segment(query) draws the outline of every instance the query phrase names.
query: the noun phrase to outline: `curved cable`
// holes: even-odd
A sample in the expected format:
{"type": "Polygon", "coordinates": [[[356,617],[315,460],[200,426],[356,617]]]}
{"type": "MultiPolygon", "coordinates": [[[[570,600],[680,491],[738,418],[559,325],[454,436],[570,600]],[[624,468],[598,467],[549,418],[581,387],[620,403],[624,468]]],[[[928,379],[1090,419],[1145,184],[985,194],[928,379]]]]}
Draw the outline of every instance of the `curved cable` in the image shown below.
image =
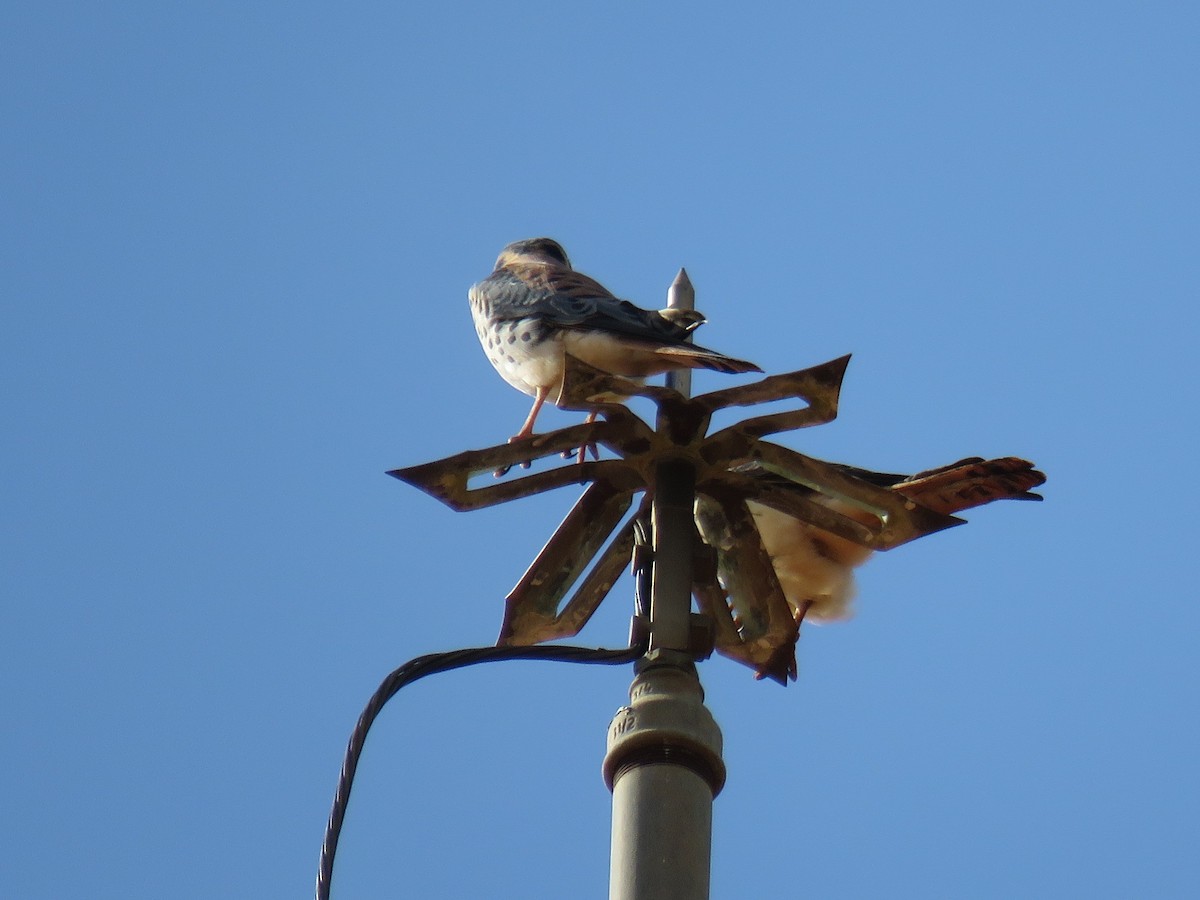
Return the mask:
{"type": "Polygon", "coordinates": [[[336,791],[322,846],[315,892],[316,900],[329,900],[334,859],[356,770],[369,729],[386,703],[403,687],[423,677],[479,663],[509,660],[543,660],[606,665],[620,665],[634,662],[646,653],[646,646],[637,645],[617,650],[555,645],[469,648],[425,655],[409,661],[387,676],[372,696],[360,716],[347,745],[336,791]]]}

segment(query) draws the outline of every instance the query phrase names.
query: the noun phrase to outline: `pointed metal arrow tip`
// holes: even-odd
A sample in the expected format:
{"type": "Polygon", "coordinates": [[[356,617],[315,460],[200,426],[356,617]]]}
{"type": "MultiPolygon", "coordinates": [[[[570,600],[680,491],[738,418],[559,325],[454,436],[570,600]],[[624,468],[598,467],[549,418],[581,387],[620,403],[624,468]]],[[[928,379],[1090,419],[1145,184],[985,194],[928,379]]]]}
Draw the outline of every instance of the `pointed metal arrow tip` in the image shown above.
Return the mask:
{"type": "Polygon", "coordinates": [[[695,309],[695,289],[685,269],[681,267],[677,275],[668,290],[668,306],[674,308],[695,309]]]}
{"type": "Polygon", "coordinates": [[[695,310],[695,290],[685,269],[681,268],[668,290],[667,295],[669,308],[695,310]]]}

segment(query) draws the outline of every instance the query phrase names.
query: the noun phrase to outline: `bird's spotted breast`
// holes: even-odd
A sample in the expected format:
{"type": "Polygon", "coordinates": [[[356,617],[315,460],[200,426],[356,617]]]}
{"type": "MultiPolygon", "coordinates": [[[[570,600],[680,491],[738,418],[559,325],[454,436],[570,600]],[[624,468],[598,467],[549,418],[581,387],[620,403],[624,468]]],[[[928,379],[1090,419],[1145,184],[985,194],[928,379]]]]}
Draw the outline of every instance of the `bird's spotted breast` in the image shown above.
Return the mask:
{"type": "Polygon", "coordinates": [[[563,361],[561,341],[537,318],[496,318],[491,315],[485,298],[473,292],[471,304],[477,335],[489,361],[506,382],[526,394],[535,395],[539,388],[548,387],[561,380],[563,361]]]}

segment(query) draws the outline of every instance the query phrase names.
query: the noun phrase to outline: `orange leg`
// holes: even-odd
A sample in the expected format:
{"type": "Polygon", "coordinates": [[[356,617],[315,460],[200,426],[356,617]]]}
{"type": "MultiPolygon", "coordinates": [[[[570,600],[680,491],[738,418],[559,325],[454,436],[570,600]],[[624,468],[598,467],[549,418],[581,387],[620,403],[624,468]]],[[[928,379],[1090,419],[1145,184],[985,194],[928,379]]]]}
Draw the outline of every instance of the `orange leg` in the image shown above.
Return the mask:
{"type": "Polygon", "coordinates": [[[533,405],[527,418],[518,433],[508,440],[510,443],[528,437],[532,435],[535,422],[537,417],[549,394],[549,387],[538,387],[533,405]]]}
{"type": "MultiPolygon", "coordinates": [[[[585,462],[588,450],[590,449],[594,458],[599,459],[598,450],[594,443],[585,443],[579,447],[577,461],[580,465],[585,462]]],[[[598,415],[598,411],[592,410],[587,416],[584,424],[590,424],[596,421],[598,415]]]]}
{"type": "MultiPolygon", "coordinates": [[[[549,394],[549,387],[538,387],[534,402],[530,412],[518,433],[508,439],[508,443],[514,443],[532,435],[535,422],[537,417],[549,394]]],[[[493,472],[494,476],[498,478],[506,474],[510,467],[506,466],[493,472]]],[[[522,468],[527,469],[531,467],[531,461],[525,461],[520,464],[522,468]]]]}

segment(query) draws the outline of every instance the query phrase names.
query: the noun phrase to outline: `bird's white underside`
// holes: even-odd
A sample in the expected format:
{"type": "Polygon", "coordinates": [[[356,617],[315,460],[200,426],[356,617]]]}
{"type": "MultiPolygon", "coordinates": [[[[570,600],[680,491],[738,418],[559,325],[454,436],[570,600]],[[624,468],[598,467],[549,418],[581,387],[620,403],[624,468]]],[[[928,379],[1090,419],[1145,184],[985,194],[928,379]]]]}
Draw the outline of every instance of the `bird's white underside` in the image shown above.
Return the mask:
{"type": "Polygon", "coordinates": [[[571,331],[553,332],[539,341],[533,339],[536,323],[517,321],[503,324],[497,331],[490,332],[477,320],[477,333],[487,357],[497,371],[510,385],[528,395],[535,396],[541,388],[550,388],[553,397],[562,381],[567,353],[601,370],[636,379],[647,370],[666,371],[671,364],[634,342],[623,340],[603,332],[571,331]]]}

